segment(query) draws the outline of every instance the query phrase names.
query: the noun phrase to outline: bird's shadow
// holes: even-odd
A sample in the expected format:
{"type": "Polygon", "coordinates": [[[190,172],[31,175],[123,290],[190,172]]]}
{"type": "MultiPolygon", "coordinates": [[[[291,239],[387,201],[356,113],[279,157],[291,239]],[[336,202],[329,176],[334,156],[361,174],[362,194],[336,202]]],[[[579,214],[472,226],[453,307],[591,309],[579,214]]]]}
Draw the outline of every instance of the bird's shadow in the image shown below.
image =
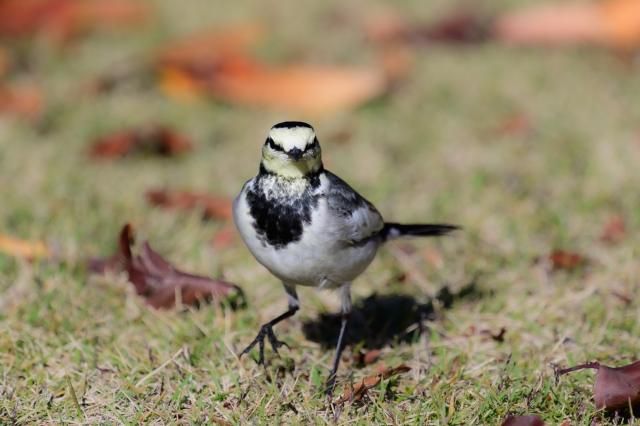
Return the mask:
{"type": "MultiPolygon", "coordinates": [[[[445,309],[450,308],[456,300],[467,298],[474,298],[481,295],[474,281],[456,293],[452,293],[448,287],[443,287],[434,298],[423,303],[418,302],[415,298],[409,295],[382,295],[374,294],[357,302],[353,308],[345,334],[345,345],[354,345],[361,344],[363,348],[372,349],[381,348],[389,344],[415,341],[426,329],[424,325],[425,321],[435,318],[436,304],[445,309]]],[[[341,313],[322,313],[318,318],[303,322],[302,331],[308,340],[318,343],[325,349],[331,349],[335,347],[341,324],[341,313]]]]}

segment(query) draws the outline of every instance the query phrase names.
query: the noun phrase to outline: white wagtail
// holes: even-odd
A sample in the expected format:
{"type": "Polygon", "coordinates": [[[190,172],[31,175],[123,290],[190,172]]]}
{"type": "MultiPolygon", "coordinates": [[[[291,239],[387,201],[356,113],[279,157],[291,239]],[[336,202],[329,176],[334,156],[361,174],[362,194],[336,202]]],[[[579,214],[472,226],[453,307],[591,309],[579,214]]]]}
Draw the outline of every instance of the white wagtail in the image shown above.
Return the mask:
{"type": "Polygon", "coordinates": [[[294,315],[300,306],[296,290],[297,285],[340,290],[342,319],[333,366],[328,381],[328,391],[332,392],[343,346],[343,338],[351,306],[350,285],[370,264],[380,246],[388,240],[406,236],[440,236],[455,230],[456,226],[441,224],[402,224],[385,222],[375,207],[336,175],[324,169],[321,157],[321,150],[313,127],[306,123],[290,121],[277,124],[272,127],[262,149],[262,158],[257,176],[246,182],[233,204],[233,216],[240,235],[256,259],[281,281],[288,296],[288,310],[262,326],[256,338],[242,351],[241,356],[249,352],[255,345],[259,345],[259,365],[264,363],[264,341],[266,337],[276,353],[284,343],[277,339],[272,329],[274,325],[294,315]]]}

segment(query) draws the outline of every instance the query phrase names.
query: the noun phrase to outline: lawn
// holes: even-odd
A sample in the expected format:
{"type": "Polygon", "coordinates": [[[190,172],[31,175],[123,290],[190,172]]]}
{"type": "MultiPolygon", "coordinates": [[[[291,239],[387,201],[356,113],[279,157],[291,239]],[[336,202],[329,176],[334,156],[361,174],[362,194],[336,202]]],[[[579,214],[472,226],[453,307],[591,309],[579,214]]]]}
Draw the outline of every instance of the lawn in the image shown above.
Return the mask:
{"type": "MultiPolygon", "coordinates": [[[[0,253],[0,424],[211,424],[499,424],[507,414],[538,414],[549,424],[614,424],[617,420],[604,417],[592,403],[592,370],[555,378],[553,369],[591,361],[619,367],[640,358],[640,238],[636,230],[640,228],[640,82],[636,67],[607,52],[587,49],[523,49],[488,43],[469,46],[421,46],[413,51],[413,66],[392,92],[356,109],[315,116],[232,105],[207,99],[180,103],[158,90],[152,78],[133,81],[100,96],[88,96],[81,85],[108,70],[145,62],[167,40],[203,27],[263,18],[270,33],[257,50],[264,60],[367,65],[375,62],[375,52],[353,23],[371,3],[324,2],[300,6],[298,2],[225,2],[156,0],[154,21],[133,31],[96,32],[59,50],[42,42],[20,47],[29,61],[29,75],[44,88],[48,108],[38,124],[0,116],[0,234],[47,242],[56,258],[30,261],[0,253]],[[264,322],[283,312],[287,300],[278,281],[257,263],[239,240],[217,249],[210,240],[229,225],[219,220],[202,221],[201,212],[167,211],[149,206],[143,194],[153,188],[191,189],[231,197],[257,172],[261,145],[271,124],[288,119],[307,119],[316,128],[326,167],[349,182],[392,221],[456,223],[465,229],[449,238],[395,242],[383,249],[369,269],[352,286],[361,324],[425,313],[423,334],[356,326],[341,366],[335,400],[345,386],[375,373],[380,364],[392,367],[405,363],[412,370],[381,382],[360,401],[332,405],[322,390],[334,354],[325,335],[334,325],[327,316],[340,308],[336,293],[301,289],[302,311],[274,329],[292,348],[267,353],[269,365],[262,369],[249,357],[236,357],[264,322]],[[140,241],[144,239],[181,269],[238,283],[246,292],[247,307],[234,310],[225,305],[156,310],[148,307],[122,274],[91,275],[84,266],[87,258],[111,254],[122,224],[132,222],[140,241]],[[135,156],[118,161],[92,161],[87,154],[92,141],[100,135],[127,127],[155,123],[166,124],[191,137],[195,150],[175,158],[135,156]],[[576,268],[554,268],[548,256],[556,249],[578,254],[587,260],[576,268]],[[616,242],[602,241],[603,228],[616,215],[625,219],[626,231],[616,242]],[[381,349],[379,361],[364,366],[354,360],[354,353],[381,349]],[[444,288],[455,297],[442,297],[444,288]]],[[[411,2],[398,8],[415,19],[431,19],[451,6],[446,2],[411,2]]],[[[492,11],[521,3],[495,1],[486,4],[492,11]]]]}

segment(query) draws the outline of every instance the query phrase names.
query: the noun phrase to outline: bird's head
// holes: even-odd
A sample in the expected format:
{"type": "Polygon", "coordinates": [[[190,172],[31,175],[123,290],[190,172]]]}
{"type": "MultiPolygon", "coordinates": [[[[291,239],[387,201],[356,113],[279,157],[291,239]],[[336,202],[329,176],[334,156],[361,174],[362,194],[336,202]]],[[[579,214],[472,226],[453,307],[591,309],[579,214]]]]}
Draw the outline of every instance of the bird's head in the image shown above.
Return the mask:
{"type": "Polygon", "coordinates": [[[283,177],[298,178],[311,175],[322,169],[321,150],[313,127],[304,122],[288,121],[274,125],[271,129],[262,149],[262,160],[261,165],[266,171],[283,177]]]}

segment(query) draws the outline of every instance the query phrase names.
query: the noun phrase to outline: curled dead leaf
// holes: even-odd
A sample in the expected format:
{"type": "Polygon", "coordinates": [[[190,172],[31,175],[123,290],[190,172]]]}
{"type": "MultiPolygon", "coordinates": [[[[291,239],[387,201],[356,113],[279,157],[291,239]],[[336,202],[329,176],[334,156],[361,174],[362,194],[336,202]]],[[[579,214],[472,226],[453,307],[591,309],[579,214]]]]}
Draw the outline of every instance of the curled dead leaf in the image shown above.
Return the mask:
{"type": "Polygon", "coordinates": [[[393,376],[410,371],[411,368],[404,364],[391,368],[386,368],[374,375],[368,376],[364,378],[354,386],[349,385],[345,385],[342,396],[337,399],[334,403],[337,404],[342,404],[349,401],[357,401],[361,400],[368,390],[378,385],[383,379],[387,379],[393,376]]]}
{"type": "Polygon", "coordinates": [[[25,258],[31,260],[39,258],[50,258],[52,254],[49,248],[41,241],[27,241],[5,235],[0,234],[0,252],[15,257],[25,258]]]}
{"type": "Polygon", "coordinates": [[[502,426],[545,426],[545,422],[537,415],[526,415],[518,416],[510,415],[503,421],[502,426]]]}
{"type": "Polygon", "coordinates": [[[578,268],[586,263],[586,258],[578,253],[561,250],[554,250],[548,257],[552,267],[555,270],[573,270],[578,268]]]}
{"type": "Polygon", "coordinates": [[[232,216],[232,202],[230,198],[204,193],[200,193],[188,191],[172,191],[161,189],[157,190],[151,190],[146,193],[146,198],[150,204],[170,209],[188,210],[201,209],[205,219],[214,219],[231,220],[232,216]]]}
{"type": "Polygon", "coordinates": [[[133,153],[144,153],[148,152],[165,156],[170,156],[179,154],[192,150],[192,145],[188,138],[165,126],[158,125],[143,128],[122,130],[101,137],[96,140],[90,150],[90,155],[95,158],[107,159],[108,158],[120,158],[133,153]]]}
{"type": "Polygon", "coordinates": [[[584,369],[593,369],[597,370],[594,388],[594,401],[597,408],[612,412],[615,411],[626,411],[630,409],[634,410],[637,416],[640,408],[640,361],[636,361],[628,365],[615,368],[602,365],[597,362],[593,362],[557,370],[555,375],[558,377],[576,371],[584,369]]]}
{"type": "Polygon", "coordinates": [[[152,249],[148,242],[144,242],[140,254],[133,256],[132,245],[134,240],[131,226],[126,224],[120,232],[118,252],[105,260],[104,264],[113,265],[122,269],[127,272],[129,280],[134,286],[138,295],[142,296],[149,305],[155,308],[171,308],[178,302],[187,305],[197,305],[202,301],[209,302],[213,300],[220,301],[225,300],[233,306],[239,306],[244,305],[244,293],[239,286],[220,280],[213,279],[185,272],[173,266],[159,254],[152,249]]]}

